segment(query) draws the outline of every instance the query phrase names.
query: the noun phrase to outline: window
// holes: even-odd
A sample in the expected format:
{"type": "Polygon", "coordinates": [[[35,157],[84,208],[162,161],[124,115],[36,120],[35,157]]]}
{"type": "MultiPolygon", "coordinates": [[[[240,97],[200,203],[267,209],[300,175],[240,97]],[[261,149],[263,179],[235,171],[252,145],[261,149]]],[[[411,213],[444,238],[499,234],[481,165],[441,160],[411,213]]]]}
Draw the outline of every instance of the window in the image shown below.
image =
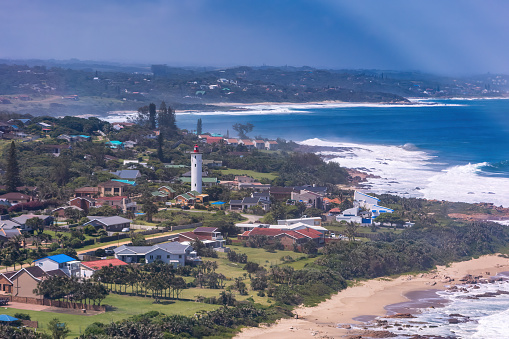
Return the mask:
{"type": "Polygon", "coordinates": [[[182,255],[179,255],[179,259],[183,258],[182,257],[182,255]]]}
{"type": "Polygon", "coordinates": [[[167,255],[167,259],[171,258],[170,257],[170,255],[167,255]]]}
{"type": "Polygon", "coordinates": [[[157,259],[161,259],[161,255],[157,255],[156,258],[157,259]]]}
{"type": "Polygon", "coordinates": [[[150,255],[150,259],[153,259],[153,255],[150,255]]]}

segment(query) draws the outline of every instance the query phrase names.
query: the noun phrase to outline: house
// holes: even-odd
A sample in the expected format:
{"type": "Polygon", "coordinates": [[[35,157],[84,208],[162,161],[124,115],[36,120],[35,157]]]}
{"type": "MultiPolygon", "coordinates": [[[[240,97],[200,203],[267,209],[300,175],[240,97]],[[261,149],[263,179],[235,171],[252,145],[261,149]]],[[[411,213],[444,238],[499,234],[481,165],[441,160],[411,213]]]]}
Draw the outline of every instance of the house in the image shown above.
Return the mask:
{"type": "Polygon", "coordinates": [[[89,221],[82,226],[92,225],[96,228],[103,228],[109,233],[116,233],[121,232],[125,230],[129,231],[132,220],[117,216],[104,217],[102,216],[88,216],[89,221]]]}
{"type": "Polygon", "coordinates": [[[135,180],[141,177],[141,174],[139,170],[118,170],[120,171],[110,172],[110,173],[119,177],[122,179],[131,180],[135,180]]]}
{"type": "Polygon", "coordinates": [[[392,209],[381,206],[378,205],[379,199],[375,197],[373,197],[361,192],[355,191],[354,194],[354,207],[344,211],[340,214],[336,216],[336,221],[342,221],[353,222],[368,226],[372,224],[373,220],[378,216],[383,213],[393,213],[392,209]]]}
{"type": "Polygon", "coordinates": [[[282,201],[288,200],[291,199],[291,195],[293,191],[293,187],[271,187],[270,186],[269,191],[270,196],[277,200],[282,201]]]}
{"type": "Polygon", "coordinates": [[[21,203],[26,203],[32,200],[34,200],[30,196],[17,192],[11,192],[1,195],[0,196],[0,200],[3,200],[8,201],[11,205],[15,205],[21,203]]]}
{"type": "Polygon", "coordinates": [[[61,270],[68,276],[79,276],[79,261],[71,257],[64,254],[59,254],[57,255],[49,256],[44,258],[38,259],[33,261],[34,265],[46,272],[57,270],[61,270]]]}
{"type": "Polygon", "coordinates": [[[233,147],[237,147],[238,145],[239,144],[237,139],[225,139],[227,144],[233,146],[233,147]]]}
{"type": "Polygon", "coordinates": [[[268,211],[270,208],[270,200],[266,200],[265,198],[259,197],[246,197],[242,199],[244,200],[231,200],[230,203],[230,210],[244,210],[250,208],[254,206],[261,206],[264,211],[268,211]]]}
{"type": "Polygon", "coordinates": [[[59,269],[51,271],[45,271],[37,266],[29,266],[15,272],[6,272],[0,275],[0,281],[1,289],[0,294],[10,294],[14,296],[42,299],[43,297],[37,295],[33,292],[39,282],[42,280],[52,276],[65,276],[66,274],[59,269]]]}
{"type": "Polygon", "coordinates": [[[25,231],[29,231],[33,230],[31,228],[26,226],[26,220],[34,218],[38,218],[42,220],[44,225],[47,226],[53,225],[54,221],[54,217],[49,215],[42,215],[28,214],[24,214],[17,217],[12,218],[11,220],[19,224],[21,229],[25,231]]]}
{"type": "Polygon", "coordinates": [[[187,193],[183,193],[185,194],[178,195],[175,199],[175,203],[179,205],[186,205],[186,206],[190,205],[194,205],[195,201],[196,203],[196,199],[194,196],[187,193]]]}
{"type": "Polygon", "coordinates": [[[85,279],[89,278],[97,271],[104,267],[108,267],[123,266],[127,265],[126,263],[120,260],[115,258],[116,259],[108,259],[91,261],[81,262],[80,265],[80,270],[79,277],[85,279]]]}
{"type": "Polygon", "coordinates": [[[276,150],[278,149],[278,145],[277,141],[266,141],[265,144],[265,149],[268,150],[276,150]]]}
{"type": "Polygon", "coordinates": [[[305,186],[294,186],[293,189],[296,192],[298,192],[302,190],[306,190],[320,195],[320,196],[325,197],[327,192],[327,187],[325,186],[307,185],[303,185],[305,186]]]}
{"type": "Polygon", "coordinates": [[[114,207],[120,210],[124,213],[130,212],[135,213],[138,211],[137,203],[133,201],[127,196],[109,196],[105,197],[100,197],[96,199],[96,207],[105,206],[109,206],[114,207]]]}
{"type": "Polygon", "coordinates": [[[302,202],[308,207],[323,209],[324,205],[322,200],[322,196],[320,194],[306,190],[301,190],[298,192],[291,191],[291,200],[295,201],[296,202],[302,202]]]}
{"type": "Polygon", "coordinates": [[[218,144],[223,143],[223,138],[221,137],[216,137],[208,136],[206,139],[206,143],[209,144],[218,144]]]}
{"type": "Polygon", "coordinates": [[[100,189],[99,187],[80,187],[82,188],[75,189],[75,197],[86,197],[91,198],[95,197],[99,195],[101,190],[100,189]]]}
{"type": "Polygon", "coordinates": [[[248,150],[251,150],[255,148],[255,145],[251,140],[247,139],[244,139],[240,140],[240,143],[244,145],[248,150]]]}
{"type": "Polygon", "coordinates": [[[0,273],[0,296],[3,294],[11,294],[13,290],[13,284],[11,280],[9,279],[18,271],[12,271],[8,272],[0,273]]]}
{"type": "Polygon", "coordinates": [[[286,219],[278,220],[278,225],[291,225],[299,223],[305,224],[311,227],[316,226],[320,226],[322,225],[322,221],[321,217],[301,217],[303,218],[290,219],[286,219]]]}
{"type": "Polygon", "coordinates": [[[86,214],[83,209],[75,206],[62,206],[52,210],[52,215],[60,219],[67,218],[67,211],[68,209],[78,211],[76,212],[81,212],[86,214]]]}
{"type": "Polygon", "coordinates": [[[263,140],[254,140],[254,145],[256,149],[264,149],[265,147],[265,141],[263,140]]]}
{"type": "Polygon", "coordinates": [[[133,246],[123,245],[114,249],[115,254],[115,258],[127,263],[150,263],[156,261],[161,261],[164,263],[173,265],[175,267],[184,266],[188,263],[198,262],[202,261],[197,256],[192,246],[181,244],[177,242],[170,242],[149,246],[133,246]]]}
{"type": "Polygon", "coordinates": [[[77,197],[72,199],[68,202],[69,206],[72,206],[77,207],[88,213],[91,207],[95,207],[96,202],[94,199],[87,197],[77,197]]]}
{"type": "Polygon", "coordinates": [[[273,241],[279,240],[286,250],[292,250],[297,247],[297,249],[309,241],[314,241],[318,247],[324,244],[324,237],[322,233],[308,227],[296,230],[281,229],[275,228],[256,227],[249,231],[245,231],[242,235],[239,235],[239,239],[245,240],[249,240],[250,237],[257,236],[264,236],[273,241]]]}
{"type": "Polygon", "coordinates": [[[41,147],[51,154],[56,157],[60,156],[61,153],[65,150],[70,150],[72,146],[68,145],[44,145],[41,147]]]}
{"type": "Polygon", "coordinates": [[[124,142],[124,148],[134,148],[137,144],[137,142],[129,140],[124,142]]]}
{"type": "Polygon", "coordinates": [[[172,188],[168,186],[162,186],[158,188],[158,191],[161,193],[166,194],[169,199],[173,199],[175,197],[176,191],[172,188]]]}
{"type": "Polygon", "coordinates": [[[0,238],[3,238],[3,240],[7,240],[11,238],[13,238],[19,235],[21,235],[21,232],[19,228],[6,229],[6,228],[1,227],[0,230],[0,238]]]}
{"type": "Polygon", "coordinates": [[[183,232],[178,234],[178,242],[189,245],[198,240],[202,242],[206,247],[220,250],[224,249],[224,245],[225,241],[223,237],[216,227],[199,227],[191,232],[183,232]]]}
{"type": "Polygon", "coordinates": [[[133,185],[131,185],[127,183],[116,181],[108,181],[98,184],[99,192],[100,197],[111,196],[124,196],[128,193],[127,192],[126,190],[132,186],[133,185]]]}

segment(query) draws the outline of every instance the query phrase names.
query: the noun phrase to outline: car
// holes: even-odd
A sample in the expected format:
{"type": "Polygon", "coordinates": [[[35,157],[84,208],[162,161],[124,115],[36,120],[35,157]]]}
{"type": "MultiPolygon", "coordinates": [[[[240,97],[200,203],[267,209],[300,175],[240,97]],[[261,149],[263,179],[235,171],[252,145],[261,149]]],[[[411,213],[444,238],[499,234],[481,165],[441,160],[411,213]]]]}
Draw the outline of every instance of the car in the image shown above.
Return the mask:
{"type": "Polygon", "coordinates": [[[182,208],[181,206],[182,210],[188,210],[191,208],[188,206],[182,206],[182,208]]]}
{"type": "Polygon", "coordinates": [[[114,251],[110,249],[111,250],[105,250],[105,254],[108,256],[110,256],[114,255],[114,251]]]}

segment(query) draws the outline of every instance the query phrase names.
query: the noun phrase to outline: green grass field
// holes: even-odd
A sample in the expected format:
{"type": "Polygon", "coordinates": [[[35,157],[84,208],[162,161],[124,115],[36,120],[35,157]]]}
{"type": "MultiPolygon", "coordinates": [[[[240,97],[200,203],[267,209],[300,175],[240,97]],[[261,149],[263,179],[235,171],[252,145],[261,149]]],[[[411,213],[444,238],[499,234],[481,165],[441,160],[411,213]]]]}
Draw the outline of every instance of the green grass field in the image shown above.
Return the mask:
{"type": "Polygon", "coordinates": [[[228,170],[220,170],[221,174],[225,175],[229,174],[236,175],[243,175],[250,176],[257,180],[260,180],[264,178],[269,180],[273,180],[277,178],[277,174],[273,173],[263,173],[250,170],[226,169],[228,170]]]}
{"type": "Polygon", "coordinates": [[[110,294],[102,303],[114,306],[115,310],[104,313],[95,315],[79,315],[40,311],[35,311],[21,310],[10,308],[3,308],[1,312],[12,316],[16,313],[25,313],[30,315],[32,320],[38,321],[40,329],[45,331],[50,320],[57,318],[68,326],[71,331],[68,337],[75,337],[83,333],[86,327],[95,322],[108,323],[114,321],[118,321],[132,316],[150,311],[158,311],[167,314],[178,314],[190,316],[202,310],[212,310],[218,308],[218,305],[212,305],[190,301],[163,301],[158,304],[154,304],[152,298],[138,297],[114,294],[110,294]]]}

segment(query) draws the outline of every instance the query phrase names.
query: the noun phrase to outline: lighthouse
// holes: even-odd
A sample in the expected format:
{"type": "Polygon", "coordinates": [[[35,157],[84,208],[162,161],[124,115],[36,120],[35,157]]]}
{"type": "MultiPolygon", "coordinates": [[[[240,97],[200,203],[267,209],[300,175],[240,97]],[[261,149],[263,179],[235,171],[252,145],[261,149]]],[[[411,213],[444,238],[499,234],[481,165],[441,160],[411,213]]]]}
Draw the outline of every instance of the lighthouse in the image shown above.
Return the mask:
{"type": "Polygon", "coordinates": [[[198,191],[201,195],[202,191],[202,154],[199,150],[198,145],[194,145],[194,150],[191,154],[191,190],[198,191]]]}

